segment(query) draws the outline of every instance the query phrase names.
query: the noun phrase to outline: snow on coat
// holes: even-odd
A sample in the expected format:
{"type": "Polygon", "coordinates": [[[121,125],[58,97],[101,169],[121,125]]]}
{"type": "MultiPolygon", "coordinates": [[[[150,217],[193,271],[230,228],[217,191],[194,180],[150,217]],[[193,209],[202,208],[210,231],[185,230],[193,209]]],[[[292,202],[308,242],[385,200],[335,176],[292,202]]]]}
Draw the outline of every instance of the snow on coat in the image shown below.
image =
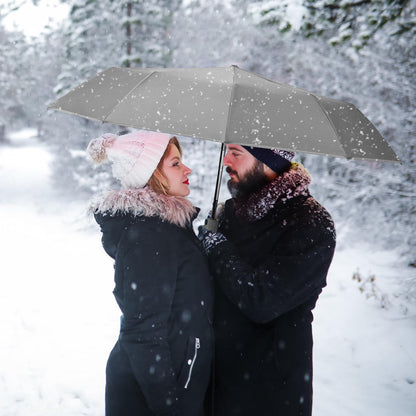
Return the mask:
{"type": "Polygon", "coordinates": [[[274,415],[297,416],[310,416],[312,403],[312,310],[326,282],[326,276],[335,248],[335,229],[330,215],[309,193],[308,188],[311,178],[301,165],[293,163],[291,169],[244,200],[228,200],[221,215],[219,230],[230,240],[215,247],[209,257],[211,269],[216,279],[214,323],[216,341],[215,362],[215,416],[249,415],[266,416],[274,415]]]}
{"type": "Polygon", "coordinates": [[[139,411],[144,415],[175,415],[194,416],[200,414],[209,379],[213,343],[212,330],[212,279],[209,274],[207,263],[191,225],[197,211],[186,198],[160,195],[148,188],[113,191],[92,203],[91,209],[103,233],[102,242],[107,253],[115,259],[115,285],[114,294],[123,314],[119,339],[110,356],[107,366],[107,380],[106,403],[107,414],[128,414],[139,411]]]}

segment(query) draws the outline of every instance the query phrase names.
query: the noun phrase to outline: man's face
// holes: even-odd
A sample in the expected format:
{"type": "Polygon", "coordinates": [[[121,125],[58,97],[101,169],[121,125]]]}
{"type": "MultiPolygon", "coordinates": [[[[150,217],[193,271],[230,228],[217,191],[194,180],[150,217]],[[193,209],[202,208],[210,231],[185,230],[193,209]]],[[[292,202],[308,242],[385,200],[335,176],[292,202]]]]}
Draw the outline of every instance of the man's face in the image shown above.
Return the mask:
{"type": "Polygon", "coordinates": [[[235,198],[243,197],[259,189],[270,181],[269,180],[264,172],[264,165],[240,145],[230,144],[232,145],[227,145],[227,151],[223,163],[230,178],[227,185],[232,196],[235,198]]]}

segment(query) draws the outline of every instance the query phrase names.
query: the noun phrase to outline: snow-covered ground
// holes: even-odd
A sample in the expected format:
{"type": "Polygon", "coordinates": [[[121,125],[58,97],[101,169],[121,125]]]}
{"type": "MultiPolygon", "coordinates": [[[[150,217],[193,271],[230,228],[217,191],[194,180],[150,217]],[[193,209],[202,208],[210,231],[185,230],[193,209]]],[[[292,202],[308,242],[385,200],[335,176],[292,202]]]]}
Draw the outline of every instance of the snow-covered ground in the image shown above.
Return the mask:
{"type": "MultiPolygon", "coordinates": [[[[0,322],[2,337],[0,344],[0,416],[55,416],[104,415],[105,361],[118,333],[119,312],[112,295],[113,284],[112,263],[101,248],[99,231],[85,213],[86,203],[62,201],[53,193],[49,179],[51,156],[46,147],[36,141],[33,130],[25,130],[10,136],[10,145],[0,147],[0,213],[1,235],[0,241],[1,263],[0,322]]],[[[376,251],[371,247],[357,246],[337,251],[328,278],[328,286],[320,297],[315,313],[314,333],[315,343],[314,416],[415,416],[416,410],[416,308],[407,303],[404,295],[394,296],[402,291],[397,282],[413,273],[394,251],[384,252],[376,251]],[[355,272],[360,276],[361,282],[352,278],[355,272]]]]}

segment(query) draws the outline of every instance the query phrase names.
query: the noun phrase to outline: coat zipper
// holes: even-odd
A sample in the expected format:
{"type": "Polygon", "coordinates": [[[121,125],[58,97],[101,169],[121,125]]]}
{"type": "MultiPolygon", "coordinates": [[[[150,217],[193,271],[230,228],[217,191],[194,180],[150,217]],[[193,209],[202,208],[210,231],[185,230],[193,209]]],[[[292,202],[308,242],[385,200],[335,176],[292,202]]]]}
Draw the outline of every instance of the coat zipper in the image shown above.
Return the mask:
{"type": "Polygon", "coordinates": [[[186,390],[191,379],[192,372],[194,364],[196,360],[198,352],[198,350],[200,347],[200,340],[199,338],[195,338],[195,343],[194,356],[190,364],[189,364],[190,366],[187,380],[185,385],[184,387],[186,390]]]}

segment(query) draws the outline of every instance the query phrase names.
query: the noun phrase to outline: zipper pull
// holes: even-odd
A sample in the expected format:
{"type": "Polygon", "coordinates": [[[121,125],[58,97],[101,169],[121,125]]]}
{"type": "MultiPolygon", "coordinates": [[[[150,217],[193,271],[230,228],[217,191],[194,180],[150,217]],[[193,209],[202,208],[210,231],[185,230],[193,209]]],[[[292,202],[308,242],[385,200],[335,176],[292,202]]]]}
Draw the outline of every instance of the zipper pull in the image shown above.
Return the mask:
{"type": "Polygon", "coordinates": [[[190,358],[188,361],[188,365],[190,366],[187,380],[184,387],[186,390],[188,387],[188,385],[191,379],[191,378],[193,367],[197,358],[197,350],[200,349],[200,339],[196,337],[195,340],[195,345],[194,356],[192,360],[190,358]]]}

